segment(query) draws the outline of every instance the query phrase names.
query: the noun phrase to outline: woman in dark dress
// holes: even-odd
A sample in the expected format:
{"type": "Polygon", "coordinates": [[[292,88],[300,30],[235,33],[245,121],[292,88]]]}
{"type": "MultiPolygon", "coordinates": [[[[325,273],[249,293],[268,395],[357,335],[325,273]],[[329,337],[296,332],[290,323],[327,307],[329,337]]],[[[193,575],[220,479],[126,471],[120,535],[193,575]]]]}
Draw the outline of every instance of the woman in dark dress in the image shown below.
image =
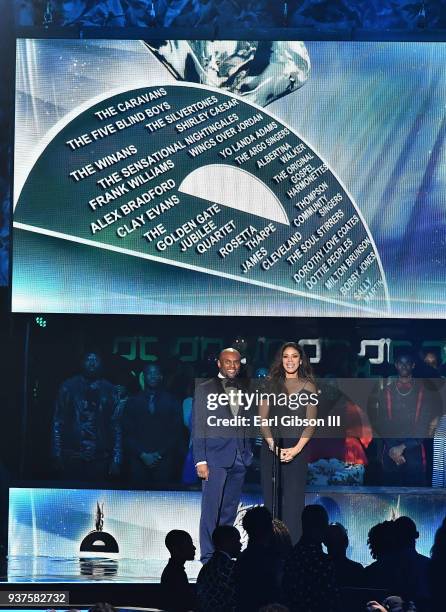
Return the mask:
{"type": "Polygon", "coordinates": [[[300,346],[293,342],[287,342],[281,348],[270,370],[266,391],[269,395],[266,401],[260,402],[259,413],[262,419],[261,433],[264,439],[261,452],[261,480],[265,505],[273,513],[274,517],[282,520],[288,527],[294,545],[301,537],[301,514],[304,507],[305,488],[307,468],[307,456],[306,447],[315,430],[314,425],[301,426],[297,419],[317,419],[317,393],[309,360],[300,346]]]}

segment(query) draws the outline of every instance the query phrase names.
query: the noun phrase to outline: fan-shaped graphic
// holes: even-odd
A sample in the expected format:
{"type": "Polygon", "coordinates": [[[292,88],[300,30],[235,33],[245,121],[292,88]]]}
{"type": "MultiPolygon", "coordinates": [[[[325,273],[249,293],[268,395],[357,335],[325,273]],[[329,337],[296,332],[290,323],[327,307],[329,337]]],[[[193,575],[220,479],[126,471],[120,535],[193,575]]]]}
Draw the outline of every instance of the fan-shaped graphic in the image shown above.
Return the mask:
{"type": "Polygon", "coordinates": [[[275,194],[260,180],[254,175],[236,167],[223,164],[210,164],[196,169],[186,176],[179,187],[179,191],[187,194],[193,197],[197,197],[284,224],[289,225],[289,219],[281,203],[275,194]]]}
{"type": "Polygon", "coordinates": [[[175,85],[141,88],[116,94],[66,118],[53,128],[54,138],[41,144],[41,151],[26,180],[15,208],[14,291],[21,311],[84,312],[77,296],[80,290],[86,295],[84,301],[112,304],[106,312],[121,312],[117,299],[130,304],[133,312],[164,313],[167,304],[181,304],[190,288],[181,285],[173,296],[169,266],[214,276],[215,289],[203,291],[198,287],[192,313],[227,314],[228,280],[260,287],[252,293],[264,299],[260,307],[247,291],[236,305],[244,315],[246,299],[256,305],[250,314],[262,315],[264,307],[278,315],[355,316],[389,313],[389,295],[380,257],[366,221],[345,187],[317,152],[287,126],[263,109],[223,92],[198,85],[175,85]],[[127,258],[125,279],[119,278],[120,291],[113,291],[109,284],[96,296],[97,282],[88,290],[87,276],[104,274],[108,250],[127,258]],[[45,277],[62,278],[58,293],[30,290],[29,252],[39,262],[50,256],[50,263],[41,266],[45,277]],[[75,243],[80,250],[92,247],[102,249],[103,261],[96,250],[87,261],[88,269],[71,269],[66,244],[57,245],[58,239],[75,243]],[[166,264],[141,294],[131,290],[133,280],[140,277],[141,263],[134,265],[130,256],[146,260],[146,265],[166,264]],[[130,109],[101,122],[96,113],[107,106],[124,109],[130,100],[130,109]],[[294,297],[296,302],[283,309],[283,292],[294,297]],[[51,240],[55,247],[49,251],[46,243],[51,240]],[[25,262],[18,274],[17,261],[25,262]],[[39,245],[26,248],[30,240],[39,245]]]}

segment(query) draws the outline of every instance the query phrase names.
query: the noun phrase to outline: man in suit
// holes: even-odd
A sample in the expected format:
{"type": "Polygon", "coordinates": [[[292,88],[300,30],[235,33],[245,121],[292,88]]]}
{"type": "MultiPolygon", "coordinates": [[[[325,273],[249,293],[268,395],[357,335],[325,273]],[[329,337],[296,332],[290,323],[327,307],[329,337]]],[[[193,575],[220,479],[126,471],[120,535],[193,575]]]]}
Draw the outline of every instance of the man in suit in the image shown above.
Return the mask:
{"type": "Polygon", "coordinates": [[[151,485],[168,483],[173,481],[178,471],[178,462],[181,458],[181,453],[185,451],[184,444],[182,413],[180,402],[170,393],[161,389],[162,375],[160,368],[157,364],[150,364],[143,369],[144,381],[144,390],[135,397],[129,399],[124,414],[124,440],[127,457],[131,483],[136,486],[146,487],[151,485]]]}
{"type": "Polygon", "coordinates": [[[219,370],[218,376],[196,386],[193,409],[193,445],[194,459],[198,476],[202,479],[202,499],[200,525],[200,538],[201,560],[204,564],[213,554],[212,534],[217,525],[233,525],[235,519],[243,485],[246,469],[252,461],[251,447],[247,429],[237,424],[215,427],[209,424],[209,418],[212,414],[214,421],[219,418],[237,421],[236,417],[247,416],[242,401],[236,397],[238,389],[243,390],[241,382],[236,380],[240,370],[241,362],[240,352],[232,348],[227,348],[220,353],[217,363],[219,370]],[[210,410],[209,399],[218,398],[210,410]]]}

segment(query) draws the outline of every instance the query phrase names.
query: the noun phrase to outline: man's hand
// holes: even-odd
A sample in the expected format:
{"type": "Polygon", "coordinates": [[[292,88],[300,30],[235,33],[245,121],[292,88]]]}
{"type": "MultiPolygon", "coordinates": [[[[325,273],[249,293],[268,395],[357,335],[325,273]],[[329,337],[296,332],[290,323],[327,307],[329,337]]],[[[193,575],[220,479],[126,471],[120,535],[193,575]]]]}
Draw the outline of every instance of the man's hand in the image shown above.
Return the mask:
{"type": "Polygon", "coordinates": [[[207,481],[209,477],[209,468],[207,464],[208,463],[203,463],[196,466],[196,468],[197,474],[199,478],[207,481]]]}
{"type": "Polygon", "coordinates": [[[160,454],[158,452],[146,453],[142,452],[144,453],[141,453],[140,458],[146,467],[151,468],[153,468],[158,462],[162,458],[160,454]]]}
{"type": "Polygon", "coordinates": [[[401,443],[401,445],[390,448],[389,453],[388,453],[390,458],[394,461],[396,465],[400,466],[406,463],[406,461],[403,455],[405,449],[405,445],[401,443]]]}
{"type": "Polygon", "coordinates": [[[366,607],[367,612],[387,612],[386,608],[385,608],[380,604],[376,601],[371,601],[367,602],[366,607]]]}

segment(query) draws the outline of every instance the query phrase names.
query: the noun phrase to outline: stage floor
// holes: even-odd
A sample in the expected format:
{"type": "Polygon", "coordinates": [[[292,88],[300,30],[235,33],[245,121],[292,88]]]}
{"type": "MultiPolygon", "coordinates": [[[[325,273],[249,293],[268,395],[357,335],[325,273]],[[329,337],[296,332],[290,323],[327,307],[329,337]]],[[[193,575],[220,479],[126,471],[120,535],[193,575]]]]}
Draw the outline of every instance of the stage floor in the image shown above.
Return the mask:
{"type": "MultiPolygon", "coordinates": [[[[169,558],[164,543],[165,534],[172,529],[184,529],[191,534],[197,549],[196,558],[200,558],[198,533],[201,493],[197,491],[145,491],[13,488],[10,492],[8,568],[7,581],[11,583],[96,583],[100,582],[139,584],[158,583],[163,569],[169,558]],[[80,543],[92,530],[97,502],[104,505],[104,530],[113,536],[119,545],[119,558],[79,558],[80,543]]],[[[367,566],[373,561],[367,547],[367,533],[375,523],[405,515],[410,517],[416,522],[420,536],[416,546],[419,552],[429,557],[436,530],[446,516],[446,489],[430,489],[343,487],[332,486],[321,489],[307,487],[305,504],[316,503],[325,506],[331,522],[341,522],[347,529],[350,542],[348,557],[367,566]]],[[[246,493],[242,498],[236,522],[240,526],[244,512],[251,506],[263,503],[259,493],[246,493]]],[[[186,570],[191,581],[195,580],[201,566],[199,561],[187,562],[186,570]]]]}

